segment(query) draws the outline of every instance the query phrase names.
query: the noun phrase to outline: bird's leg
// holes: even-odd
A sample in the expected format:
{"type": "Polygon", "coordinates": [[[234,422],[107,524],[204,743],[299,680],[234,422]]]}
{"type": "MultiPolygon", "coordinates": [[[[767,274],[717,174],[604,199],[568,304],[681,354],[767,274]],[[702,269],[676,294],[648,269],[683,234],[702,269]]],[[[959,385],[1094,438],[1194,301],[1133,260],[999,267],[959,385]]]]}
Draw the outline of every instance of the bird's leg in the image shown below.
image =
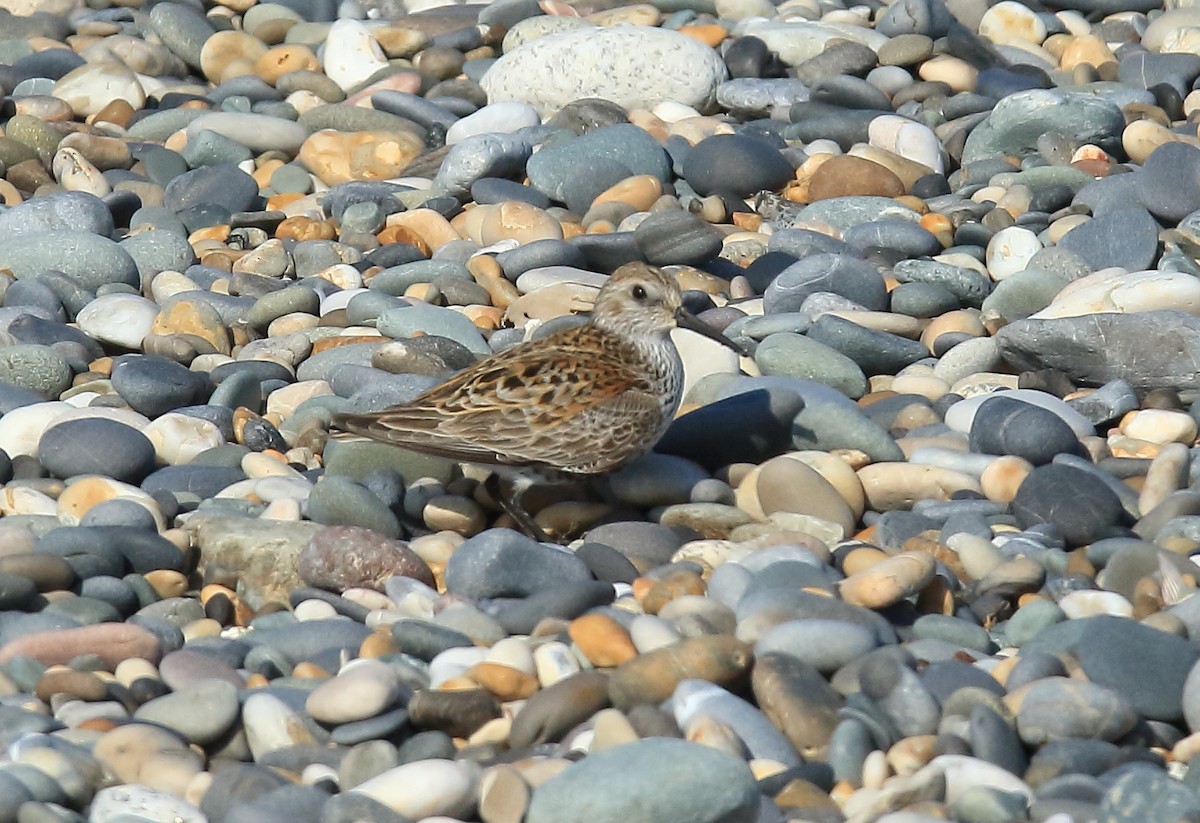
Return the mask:
{"type": "Polygon", "coordinates": [[[555,542],[550,539],[533,518],[521,505],[521,499],[525,490],[520,483],[505,479],[496,473],[491,473],[484,484],[487,493],[496,500],[504,511],[512,518],[526,535],[540,542],[555,542]]]}

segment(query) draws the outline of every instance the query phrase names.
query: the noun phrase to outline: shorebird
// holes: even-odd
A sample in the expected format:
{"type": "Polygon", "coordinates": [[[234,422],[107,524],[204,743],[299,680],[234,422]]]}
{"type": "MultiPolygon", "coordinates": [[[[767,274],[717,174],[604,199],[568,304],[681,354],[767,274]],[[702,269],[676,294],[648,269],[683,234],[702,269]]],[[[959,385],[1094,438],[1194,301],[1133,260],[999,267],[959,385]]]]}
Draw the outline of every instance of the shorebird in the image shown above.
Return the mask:
{"type": "Polygon", "coordinates": [[[371,413],[334,415],[333,426],[347,432],[417,451],[491,468],[486,488],[527,533],[539,539],[545,535],[519,503],[526,489],[540,482],[561,482],[609,473],[648,451],[667,429],[679,407],[684,379],[681,359],[669,335],[676,326],[691,329],[744,355],[741,347],[684,310],[677,281],[654,266],[635,261],[619,268],[601,287],[588,323],[514,346],[461,371],[412,401],[371,413]]]}

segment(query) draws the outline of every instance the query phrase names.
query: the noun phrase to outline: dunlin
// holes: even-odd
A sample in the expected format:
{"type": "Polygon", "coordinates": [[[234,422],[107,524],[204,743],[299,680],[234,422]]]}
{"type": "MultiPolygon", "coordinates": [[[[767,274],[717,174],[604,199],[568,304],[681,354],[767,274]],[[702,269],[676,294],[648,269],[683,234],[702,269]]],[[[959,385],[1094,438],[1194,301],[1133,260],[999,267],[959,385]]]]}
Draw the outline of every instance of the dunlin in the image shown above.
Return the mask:
{"type": "Polygon", "coordinates": [[[335,415],[333,426],[352,433],[417,451],[493,468],[490,490],[523,528],[534,535],[541,533],[519,502],[524,490],[537,482],[577,479],[612,471],[648,451],[665,432],[680,404],[684,379],[682,361],[669,335],[675,327],[689,328],[740,352],[737,345],[684,310],[680,290],[674,279],[652,265],[636,262],[623,265],[603,284],[588,323],[509,348],[464,370],[410,402],[372,413],[335,415]]]}

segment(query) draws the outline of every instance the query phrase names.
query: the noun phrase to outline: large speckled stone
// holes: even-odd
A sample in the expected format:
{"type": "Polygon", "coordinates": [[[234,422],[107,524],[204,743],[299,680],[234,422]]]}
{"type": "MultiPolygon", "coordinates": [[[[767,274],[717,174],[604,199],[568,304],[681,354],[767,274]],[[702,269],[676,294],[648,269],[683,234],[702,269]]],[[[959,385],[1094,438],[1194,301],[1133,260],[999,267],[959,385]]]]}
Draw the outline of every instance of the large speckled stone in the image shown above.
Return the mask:
{"type": "Polygon", "coordinates": [[[705,111],[714,103],[717,86],[728,76],[725,66],[717,52],[693,38],[665,29],[632,26],[603,29],[578,29],[547,36],[525,44],[500,58],[480,80],[491,102],[506,100],[525,102],[544,114],[553,112],[572,101],[590,96],[613,101],[628,109],[652,107],[664,101],[676,101],[705,111]]]}

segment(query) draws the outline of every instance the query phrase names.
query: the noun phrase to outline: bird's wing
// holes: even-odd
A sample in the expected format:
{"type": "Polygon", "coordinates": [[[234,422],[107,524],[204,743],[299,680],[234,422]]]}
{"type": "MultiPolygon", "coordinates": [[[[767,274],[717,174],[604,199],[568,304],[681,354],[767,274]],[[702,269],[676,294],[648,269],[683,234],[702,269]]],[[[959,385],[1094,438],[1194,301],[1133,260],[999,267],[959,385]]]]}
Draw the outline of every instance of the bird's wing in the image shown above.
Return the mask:
{"type": "Polygon", "coordinates": [[[557,445],[562,441],[576,442],[575,431],[602,434],[587,422],[606,404],[617,403],[628,393],[649,392],[644,376],[629,366],[632,353],[620,340],[591,326],[577,327],[505,351],[459,373],[409,403],[372,413],[335,416],[334,424],[341,429],[389,443],[466,462],[558,465],[569,456],[557,445]]]}

